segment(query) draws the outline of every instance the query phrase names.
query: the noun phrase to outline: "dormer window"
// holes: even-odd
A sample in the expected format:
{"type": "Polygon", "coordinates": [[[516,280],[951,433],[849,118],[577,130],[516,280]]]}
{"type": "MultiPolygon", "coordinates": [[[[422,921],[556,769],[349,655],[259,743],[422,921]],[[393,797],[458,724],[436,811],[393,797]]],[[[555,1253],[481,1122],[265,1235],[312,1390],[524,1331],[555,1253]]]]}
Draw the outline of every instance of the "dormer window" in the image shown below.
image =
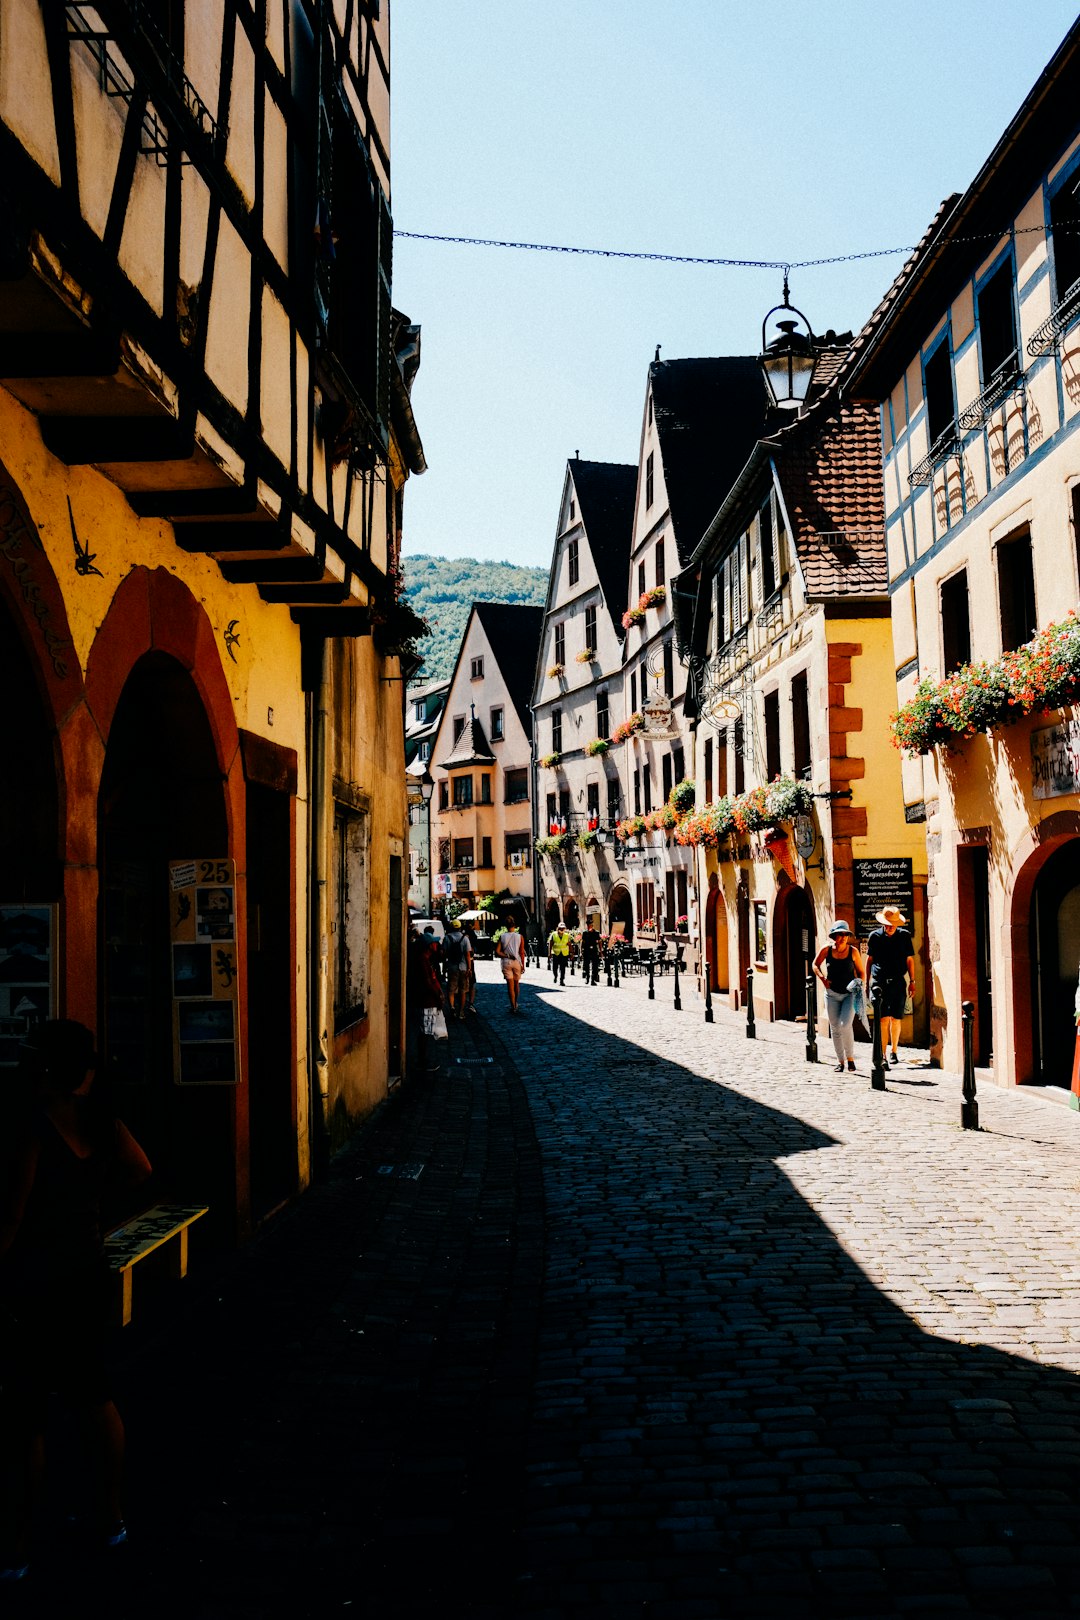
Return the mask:
{"type": "Polygon", "coordinates": [[[414,721],[421,724],[425,719],[425,705],[423,701],[414,703],[414,721]]]}

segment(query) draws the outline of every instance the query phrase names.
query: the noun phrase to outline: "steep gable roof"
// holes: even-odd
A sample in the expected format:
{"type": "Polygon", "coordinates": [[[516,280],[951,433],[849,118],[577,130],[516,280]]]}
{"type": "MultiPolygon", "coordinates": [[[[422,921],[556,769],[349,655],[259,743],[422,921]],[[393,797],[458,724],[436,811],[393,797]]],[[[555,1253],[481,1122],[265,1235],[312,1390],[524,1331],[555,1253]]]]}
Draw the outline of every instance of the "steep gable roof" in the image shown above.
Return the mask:
{"type": "Polygon", "coordinates": [[[544,617],[544,607],[522,604],[508,604],[481,601],[473,603],[473,611],[481,622],[508,693],[527,736],[532,736],[532,719],[530,703],[544,617]]]}
{"type": "Polygon", "coordinates": [[[606,604],[618,633],[622,637],[621,616],[627,604],[628,565],[631,547],[637,474],[636,466],[576,459],[568,465],[578,500],[580,515],[606,604]]]}
{"type": "Polygon", "coordinates": [[[679,560],[684,566],[696,548],[723,499],[745,465],[765,426],[767,395],[758,358],[737,356],[653,361],[649,369],[655,421],[679,560]]]}
{"type": "Polygon", "coordinates": [[[888,590],[880,428],[877,412],[862,402],[839,399],[834,388],[816,408],[769,441],[808,594],[812,598],[885,594],[888,590]]]}
{"type": "Polygon", "coordinates": [[[496,761],[489,745],[481,722],[472,713],[451,753],[442,763],[444,769],[476,764],[494,765],[496,761]]]}

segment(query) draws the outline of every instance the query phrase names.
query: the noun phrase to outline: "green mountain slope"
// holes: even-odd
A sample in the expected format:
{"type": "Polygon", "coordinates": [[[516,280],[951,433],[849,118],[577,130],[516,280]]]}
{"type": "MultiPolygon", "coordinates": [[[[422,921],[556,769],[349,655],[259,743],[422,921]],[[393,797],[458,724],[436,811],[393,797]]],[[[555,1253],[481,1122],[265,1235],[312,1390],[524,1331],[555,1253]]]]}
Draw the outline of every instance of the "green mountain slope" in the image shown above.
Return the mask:
{"type": "Polygon", "coordinates": [[[424,555],[405,555],[402,560],[405,586],[410,603],[431,625],[431,635],[420,642],[419,649],[426,661],[414,685],[450,677],[472,603],[477,600],[542,605],[546,596],[548,569],[468,558],[446,558],[424,555]]]}

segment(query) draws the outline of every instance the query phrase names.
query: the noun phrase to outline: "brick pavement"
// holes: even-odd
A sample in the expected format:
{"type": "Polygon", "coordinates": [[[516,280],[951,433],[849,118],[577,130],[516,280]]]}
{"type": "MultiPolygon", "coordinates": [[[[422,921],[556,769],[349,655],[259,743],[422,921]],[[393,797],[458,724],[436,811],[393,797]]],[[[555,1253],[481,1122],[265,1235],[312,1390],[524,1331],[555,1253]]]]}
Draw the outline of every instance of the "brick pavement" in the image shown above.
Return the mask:
{"type": "MultiPolygon", "coordinates": [[[[452,1066],[394,1101],[335,1163],[331,1175],[232,1262],[191,1278],[162,1316],[124,1341],[125,1404],[132,1440],[130,1612],[217,1617],[432,1614],[560,1620],[594,1617],[1080,1613],[1075,1527],[1080,1435],[1080,1235],[1070,1214],[1080,1185],[1079,1116],[1047,1102],[983,1087],[981,1134],[960,1132],[958,1081],[914,1068],[892,1072],[886,1096],[870,1092],[868,1080],[804,1065],[801,1036],[766,1025],[752,1044],[731,1014],[706,1027],[696,1001],[673,1013],[670,977],[651,1004],[639,980],[617,992],[527,973],[524,1016],[512,1021],[492,968],[481,965],[481,1019],[451,1034],[452,1066]]],[[[58,1613],[61,1580],[43,1581],[43,1612],[58,1613]]]]}

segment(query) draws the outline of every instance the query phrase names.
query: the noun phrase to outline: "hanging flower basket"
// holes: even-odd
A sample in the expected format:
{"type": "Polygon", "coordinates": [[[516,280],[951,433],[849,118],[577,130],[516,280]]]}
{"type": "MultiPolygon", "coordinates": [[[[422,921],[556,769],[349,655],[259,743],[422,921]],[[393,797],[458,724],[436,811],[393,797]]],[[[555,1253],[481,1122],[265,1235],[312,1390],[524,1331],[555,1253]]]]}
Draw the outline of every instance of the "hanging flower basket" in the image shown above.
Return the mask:
{"type": "Polygon", "coordinates": [[[561,663],[555,663],[547,669],[547,676],[551,679],[557,679],[563,675],[565,671],[565,666],[561,663]]]}
{"type": "Polygon", "coordinates": [[[554,769],[560,764],[561,755],[557,752],[552,752],[540,757],[539,764],[546,769],[554,769]]]}
{"type": "Polygon", "coordinates": [[[586,647],[576,655],[576,661],[580,664],[586,664],[595,659],[596,654],[594,648],[590,647],[586,647]]]}
{"type": "Polygon", "coordinates": [[[586,744],[585,749],[585,753],[591,757],[597,757],[602,756],[608,752],[611,746],[611,740],[607,738],[595,738],[586,744]]]}
{"type": "Polygon", "coordinates": [[[618,744],[623,742],[644,729],[644,719],[641,711],[636,711],[612,730],[610,742],[618,744]]]}
{"type": "Polygon", "coordinates": [[[630,608],[622,615],[622,625],[624,629],[628,629],[635,625],[641,624],[644,621],[646,609],[638,605],[630,608]]]}

